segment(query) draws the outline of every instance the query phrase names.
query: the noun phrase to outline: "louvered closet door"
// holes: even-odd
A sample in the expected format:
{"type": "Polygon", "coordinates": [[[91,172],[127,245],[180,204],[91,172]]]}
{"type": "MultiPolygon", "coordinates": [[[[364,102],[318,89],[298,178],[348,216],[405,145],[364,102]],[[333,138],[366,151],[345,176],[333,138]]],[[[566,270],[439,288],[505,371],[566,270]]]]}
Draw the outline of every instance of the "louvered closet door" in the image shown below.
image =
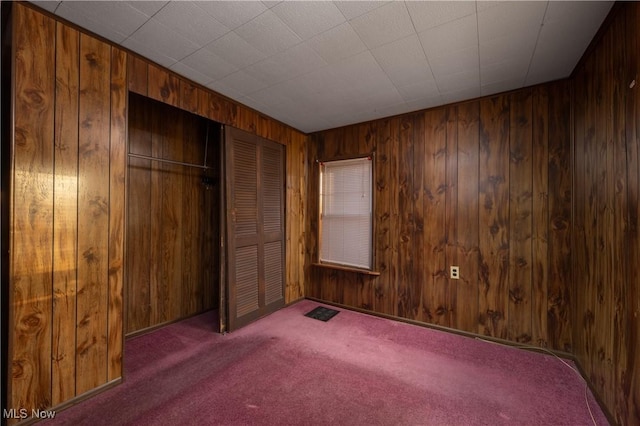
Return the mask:
{"type": "Polygon", "coordinates": [[[226,127],[227,216],[228,300],[229,330],[231,331],[284,306],[284,255],[285,251],[284,218],[284,146],[233,128],[226,127]]]}

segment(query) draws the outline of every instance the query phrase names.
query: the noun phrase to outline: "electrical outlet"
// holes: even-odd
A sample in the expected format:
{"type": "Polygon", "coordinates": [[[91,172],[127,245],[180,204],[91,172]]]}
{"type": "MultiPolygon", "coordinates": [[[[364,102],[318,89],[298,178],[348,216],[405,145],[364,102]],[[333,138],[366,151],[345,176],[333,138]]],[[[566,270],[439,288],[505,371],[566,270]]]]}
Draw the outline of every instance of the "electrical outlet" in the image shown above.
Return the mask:
{"type": "Polygon", "coordinates": [[[459,266],[451,266],[450,269],[450,278],[453,279],[459,279],[460,277],[460,275],[459,266]]]}

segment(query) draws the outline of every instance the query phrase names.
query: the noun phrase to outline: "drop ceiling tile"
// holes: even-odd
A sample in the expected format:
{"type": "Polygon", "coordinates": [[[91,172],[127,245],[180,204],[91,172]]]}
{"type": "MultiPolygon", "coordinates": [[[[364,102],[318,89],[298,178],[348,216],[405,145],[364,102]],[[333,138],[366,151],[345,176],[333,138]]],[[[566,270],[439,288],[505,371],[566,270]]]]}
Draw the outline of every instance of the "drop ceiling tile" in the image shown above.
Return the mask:
{"type": "Polygon", "coordinates": [[[612,2],[550,2],[544,20],[544,25],[540,32],[527,78],[526,84],[529,85],[569,76],[589,44],[611,7],[612,2]],[[585,31],[587,27],[591,31],[585,31]]]}
{"type": "Polygon", "coordinates": [[[255,92],[263,89],[267,87],[264,83],[258,80],[242,70],[240,70],[217,81],[216,83],[229,88],[241,96],[247,96],[255,92]]]}
{"type": "Polygon", "coordinates": [[[403,38],[415,32],[406,7],[404,2],[392,2],[375,9],[350,21],[353,28],[359,35],[364,43],[371,49],[403,38]]]}
{"type": "Polygon", "coordinates": [[[447,92],[442,93],[442,99],[444,103],[448,104],[477,98],[481,96],[481,88],[478,86],[447,92]]]}
{"type": "Polygon", "coordinates": [[[345,18],[340,11],[332,2],[326,1],[304,1],[300,2],[283,2],[272,8],[271,10],[290,28],[303,40],[305,40],[345,22],[345,18]]]}
{"type": "Polygon", "coordinates": [[[81,27],[89,29],[96,34],[101,36],[116,43],[122,43],[129,35],[146,22],[149,18],[141,13],[124,4],[114,9],[109,9],[108,4],[99,3],[97,7],[93,7],[93,2],[77,2],[62,2],[55,11],[57,15],[81,27]],[[103,14],[108,18],[106,20],[102,15],[103,14]],[[114,19],[118,23],[113,23],[114,19]]]}
{"type": "Polygon", "coordinates": [[[269,9],[251,21],[233,31],[254,47],[268,56],[275,54],[301,42],[301,39],[274,13],[269,9]]]}
{"type": "Polygon", "coordinates": [[[164,55],[174,59],[177,61],[191,54],[197,50],[199,46],[158,21],[150,19],[131,36],[127,41],[132,40],[138,43],[146,45],[155,50],[162,51],[164,55]]]}
{"type": "Polygon", "coordinates": [[[396,88],[391,83],[386,85],[382,85],[375,91],[370,92],[362,98],[363,102],[367,109],[374,111],[381,106],[395,105],[404,102],[403,98],[396,88]]]}
{"type": "Polygon", "coordinates": [[[270,9],[276,6],[281,3],[282,3],[282,0],[275,1],[271,1],[263,0],[261,3],[266,7],[270,9]]]}
{"type": "Polygon", "coordinates": [[[203,46],[229,32],[228,28],[214,18],[204,13],[202,9],[198,7],[196,2],[186,1],[175,1],[169,3],[154,15],[153,19],[160,22],[177,33],[194,42],[199,46],[203,46]]]}
{"type": "Polygon", "coordinates": [[[253,92],[248,98],[253,100],[257,104],[272,106],[283,104],[292,100],[284,94],[282,88],[279,86],[272,86],[264,89],[253,92]]]}
{"type": "Polygon", "coordinates": [[[511,37],[495,38],[479,45],[480,67],[507,60],[516,56],[520,59],[526,57],[528,62],[533,55],[535,47],[535,39],[521,38],[517,36],[511,37]]]}
{"type": "Polygon", "coordinates": [[[175,62],[169,69],[187,78],[196,83],[200,84],[205,85],[212,81],[211,77],[200,72],[186,65],[182,62],[175,62]]]}
{"type": "Polygon", "coordinates": [[[240,92],[233,88],[219,81],[211,82],[205,86],[210,89],[231,99],[235,99],[236,100],[241,98],[246,95],[244,93],[240,92]]]}
{"type": "Polygon", "coordinates": [[[458,73],[453,73],[440,76],[436,76],[436,82],[440,92],[443,93],[466,89],[476,88],[480,88],[480,76],[478,70],[471,70],[458,73]]]}
{"type": "Polygon", "coordinates": [[[412,101],[406,103],[407,107],[406,112],[413,112],[431,108],[439,106],[443,104],[441,96],[436,96],[432,98],[425,98],[412,101]]]}
{"type": "Polygon", "coordinates": [[[435,78],[441,77],[453,74],[457,74],[461,72],[475,70],[477,73],[479,69],[479,59],[477,46],[475,46],[470,48],[452,51],[445,56],[440,56],[430,59],[430,67],[435,78]]]}
{"type": "Polygon", "coordinates": [[[381,89],[386,85],[393,86],[392,82],[376,62],[369,52],[364,52],[363,54],[334,65],[328,70],[333,76],[331,83],[335,92],[342,92],[344,96],[361,98],[381,89]]]}
{"type": "Polygon", "coordinates": [[[170,1],[156,1],[146,0],[142,1],[138,0],[130,0],[126,1],[120,1],[127,4],[143,13],[149,17],[151,17],[165,6],[170,1]]]}
{"type": "Polygon", "coordinates": [[[264,59],[266,55],[234,32],[229,32],[220,38],[205,47],[205,48],[238,68],[243,68],[264,59]]]}
{"type": "Polygon", "coordinates": [[[358,54],[368,49],[367,48],[350,24],[346,22],[338,26],[320,34],[308,41],[308,44],[328,63],[333,63],[358,54]]]}
{"type": "Polygon", "coordinates": [[[536,38],[541,26],[547,4],[546,1],[515,1],[511,2],[505,2],[497,7],[492,7],[478,12],[477,16],[478,22],[478,31],[480,44],[486,43],[489,39],[514,36],[536,38]]]}
{"type": "Polygon", "coordinates": [[[407,37],[384,45],[371,51],[376,60],[391,80],[396,86],[401,85],[406,85],[414,81],[419,81],[423,79],[433,79],[432,73],[423,51],[418,35],[414,34],[407,37]]]}
{"type": "Polygon", "coordinates": [[[307,45],[302,43],[285,51],[245,68],[245,71],[255,78],[266,83],[270,86],[321,67],[326,65],[326,62],[312,49],[307,45]]]}
{"type": "Polygon", "coordinates": [[[426,80],[417,81],[404,86],[395,86],[405,102],[415,101],[424,98],[431,98],[439,96],[439,91],[435,80],[431,79],[424,79],[426,80]]]}
{"type": "Polygon", "coordinates": [[[476,5],[474,1],[408,1],[406,4],[416,32],[421,32],[461,18],[466,16],[473,15],[475,21],[476,5]]]}
{"type": "Polygon", "coordinates": [[[345,18],[348,20],[358,17],[367,13],[373,10],[383,6],[389,2],[379,1],[334,1],[335,5],[339,8],[345,18]]]}
{"type": "Polygon", "coordinates": [[[219,80],[237,71],[238,67],[226,61],[219,56],[206,49],[200,49],[182,60],[181,62],[192,69],[204,75],[209,77],[210,80],[219,80]]]}
{"type": "Polygon", "coordinates": [[[127,36],[132,34],[151,17],[134,8],[127,3],[110,1],[99,2],[93,1],[74,1],[68,2],[64,1],[61,5],[72,9],[85,16],[94,22],[101,23],[103,27],[108,28],[116,32],[127,36]]]}
{"type": "Polygon", "coordinates": [[[480,77],[481,85],[483,86],[495,83],[501,81],[505,81],[509,80],[518,82],[517,88],[521,87],[524,83],[529,65],[528,57],[515,57],[511,58],[506,58],[503,61],[480,67],[480,77]]]}
{"type": "Polygon", "coordinates": [[[482,85],[481,90],[481,96],[488,96],[512,90],[523,87],[522,83],[518,80],[502,80],[504,81],[499,81],[486,85],[482,85]]]}
{"type": "Polygon", "coordinates": [[[228,28],[232,30],[250,21],[267,10],[267,8],[261,1],[196,1],[198,7],[224,25],[228,28]]]}
{"type": "Polygon", "coordinates": [[[122,43],[122,46],[131,50],[136,53],[160,65],[168,68],[172,65],[177,62],[174,58],[170,58],[163,53],[156,50],[151,46],[144,43],[139,42],[135,39],[129,38],[122,43]]]}
{"type": "Polygon", "coordinates": [[[452,51],[458,51],[475,48],[477,52],[478,40],[477,20],[474,14],[440,26],[418,33],[427,58],[431,62],[433,58],[445,56],[449,56],[452,51]]]}

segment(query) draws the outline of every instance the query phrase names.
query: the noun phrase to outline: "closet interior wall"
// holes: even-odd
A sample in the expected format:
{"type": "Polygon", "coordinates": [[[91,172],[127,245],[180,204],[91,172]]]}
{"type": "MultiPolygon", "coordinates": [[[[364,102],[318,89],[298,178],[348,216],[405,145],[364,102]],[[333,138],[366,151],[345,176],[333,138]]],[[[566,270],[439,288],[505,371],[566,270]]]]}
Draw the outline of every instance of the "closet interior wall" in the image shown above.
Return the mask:
{"type": "Polygon", "coordinates": [[[220,124],[130,92],[129,103],[129,137],[127,233],[126,334],[132,333],[193,315],[217,307],[219,302],[219,204],[220,124]],[[134,155],[151,157],[169,161],[208,166],[202,168],[140,158],[134,155]]]}

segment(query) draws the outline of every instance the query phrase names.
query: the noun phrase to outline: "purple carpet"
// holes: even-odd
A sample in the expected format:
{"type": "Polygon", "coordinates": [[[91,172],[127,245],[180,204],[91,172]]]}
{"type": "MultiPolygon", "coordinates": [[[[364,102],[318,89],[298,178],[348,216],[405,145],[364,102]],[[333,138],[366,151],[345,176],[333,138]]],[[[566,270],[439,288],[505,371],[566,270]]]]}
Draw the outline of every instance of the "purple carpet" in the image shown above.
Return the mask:
{"type": "Polygon", "coordinates": [[[526,351],[340,309],[340,313],[326,323],[303,315],[321,304],[305,300],[277,312],[233,333],[222,335],[212,332],[213,314],[204,314],[127,341],[125,347],[125,379],[123,384],[59,413],[50,424],[81,425],[464,425],[594,425],[608,425],[606,419],[581,377],[560,360],[550,355],[526,351]]]}

